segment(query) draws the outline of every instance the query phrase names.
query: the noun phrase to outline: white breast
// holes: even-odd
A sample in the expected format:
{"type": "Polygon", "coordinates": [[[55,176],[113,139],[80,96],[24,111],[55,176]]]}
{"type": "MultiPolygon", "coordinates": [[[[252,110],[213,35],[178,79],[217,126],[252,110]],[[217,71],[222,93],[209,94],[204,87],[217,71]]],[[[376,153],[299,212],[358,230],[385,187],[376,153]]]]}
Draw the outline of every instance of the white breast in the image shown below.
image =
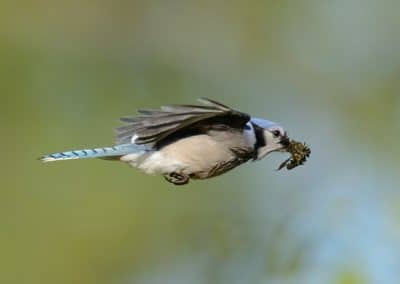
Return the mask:
{"type": "Polygon", "coordinates": [[[212,169],[216,165],[230,160],[236,158],[230,149],[233,146],[244,146],[252,148],[256,141],[253,128],[249,123],[249,129],[244,131],[241,139],[237,139],[236,143],[240,143],[240,145],[234,145],[232,139],[224,139],[224,141],[218,141],[208,135],[199,135],[187,137],[181,139],[164,147],[158,151],[145,152],[126,155],[121,158],[121,160],[130,164],[131,166],[136,167],[148,174],[159,174],[163,175],[175,172],[190,175],[193,173],[206,172],[212,169]]]}

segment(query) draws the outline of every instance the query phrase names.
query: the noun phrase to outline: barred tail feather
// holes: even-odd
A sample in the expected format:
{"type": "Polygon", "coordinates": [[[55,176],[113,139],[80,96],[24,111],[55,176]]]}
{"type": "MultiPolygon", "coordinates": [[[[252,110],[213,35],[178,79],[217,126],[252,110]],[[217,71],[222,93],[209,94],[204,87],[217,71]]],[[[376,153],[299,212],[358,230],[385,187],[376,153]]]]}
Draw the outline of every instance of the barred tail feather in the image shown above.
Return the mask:
{"type": "Polygon", "coordinates": [[[48,162],[64,160],[80,159],[91,158],[105,158],[105,159],[139,152],[146,152],[145,146],[141,145],[129,144],[118,145],[118,146],[89,149],[78,150],[70,151],[55,153],[43,156],[38,159],[44,162],[48,162]]]}

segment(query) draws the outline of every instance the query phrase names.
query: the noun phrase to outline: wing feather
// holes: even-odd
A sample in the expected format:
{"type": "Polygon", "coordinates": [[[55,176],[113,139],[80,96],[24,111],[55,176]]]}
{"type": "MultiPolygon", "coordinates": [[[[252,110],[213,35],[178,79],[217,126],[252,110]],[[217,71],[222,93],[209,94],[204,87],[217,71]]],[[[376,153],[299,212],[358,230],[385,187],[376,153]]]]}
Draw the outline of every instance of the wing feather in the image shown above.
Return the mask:
{"type": "Polygon", "coordinates": [[[155,143],[164,139],[177,132],[198,124],[203,122],[208,124],[217,123],[221,123],[222,118],[223,123],[233,128],[243,127],[250,119],[249,115],[232,109],[216,101],[205,98],[201,98],[199,101],[204,105],[173,105],[163,106],[159,109],[142,109],[138,111],[140,115],[136,117],[123,117],[119,120],[128,124],[119,127],[115,129],[117,141],[118,144],[130,143],[133,136],[137,137],[134,143],[139,144],[155,143]],[[213,120],[215,117],[215,123],[213,120]]]}

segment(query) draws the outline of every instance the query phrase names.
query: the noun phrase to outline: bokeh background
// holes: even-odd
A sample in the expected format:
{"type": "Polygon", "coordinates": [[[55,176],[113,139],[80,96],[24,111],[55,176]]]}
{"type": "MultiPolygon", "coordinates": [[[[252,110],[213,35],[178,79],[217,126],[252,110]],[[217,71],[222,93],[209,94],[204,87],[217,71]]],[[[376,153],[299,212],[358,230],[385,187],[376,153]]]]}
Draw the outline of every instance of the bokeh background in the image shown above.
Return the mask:
{"type": "Polygon", "coordinates": [[[400,193],[399,182],[400,96],[400,2],[387,0],[209,1],[56,1],[2,0],[0,12],[0,123],[1,127],[0,200],[0,283],[46,283],[186,284],[293,283],[321,284],[400,283],[400,193]],[[213,180],[194,182],[183,188],[172,187],[160,177],[146,176],[122,164],[97,160],[72,161],[43,165],[35,159],[44,153],[111,144],[118,117],[132,113],[138,108],[174,103],[192,103],[200,96],[210,97],[247,112],[279,122],[285,126],[291,136],[312,146],[312,157],[306,165],[290,172],[274,170],[287,155],[275,154],[261,162],[248,164],[213,180]]]}

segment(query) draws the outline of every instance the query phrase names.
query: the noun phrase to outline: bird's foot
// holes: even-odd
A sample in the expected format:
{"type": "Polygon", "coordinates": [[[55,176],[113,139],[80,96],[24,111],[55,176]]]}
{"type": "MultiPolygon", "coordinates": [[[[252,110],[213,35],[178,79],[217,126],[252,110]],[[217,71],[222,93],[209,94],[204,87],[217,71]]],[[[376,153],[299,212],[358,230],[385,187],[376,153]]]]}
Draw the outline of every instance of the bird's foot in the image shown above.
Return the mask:
{"type": "Polygon", "coordinates": [[[184,185],[188,183],[190,179],[190,177],[186,175],[181,174],[174,172],[167,175],[164,175],[164,178],[169,182],[174,184],[175,185],[184,185]]]}

